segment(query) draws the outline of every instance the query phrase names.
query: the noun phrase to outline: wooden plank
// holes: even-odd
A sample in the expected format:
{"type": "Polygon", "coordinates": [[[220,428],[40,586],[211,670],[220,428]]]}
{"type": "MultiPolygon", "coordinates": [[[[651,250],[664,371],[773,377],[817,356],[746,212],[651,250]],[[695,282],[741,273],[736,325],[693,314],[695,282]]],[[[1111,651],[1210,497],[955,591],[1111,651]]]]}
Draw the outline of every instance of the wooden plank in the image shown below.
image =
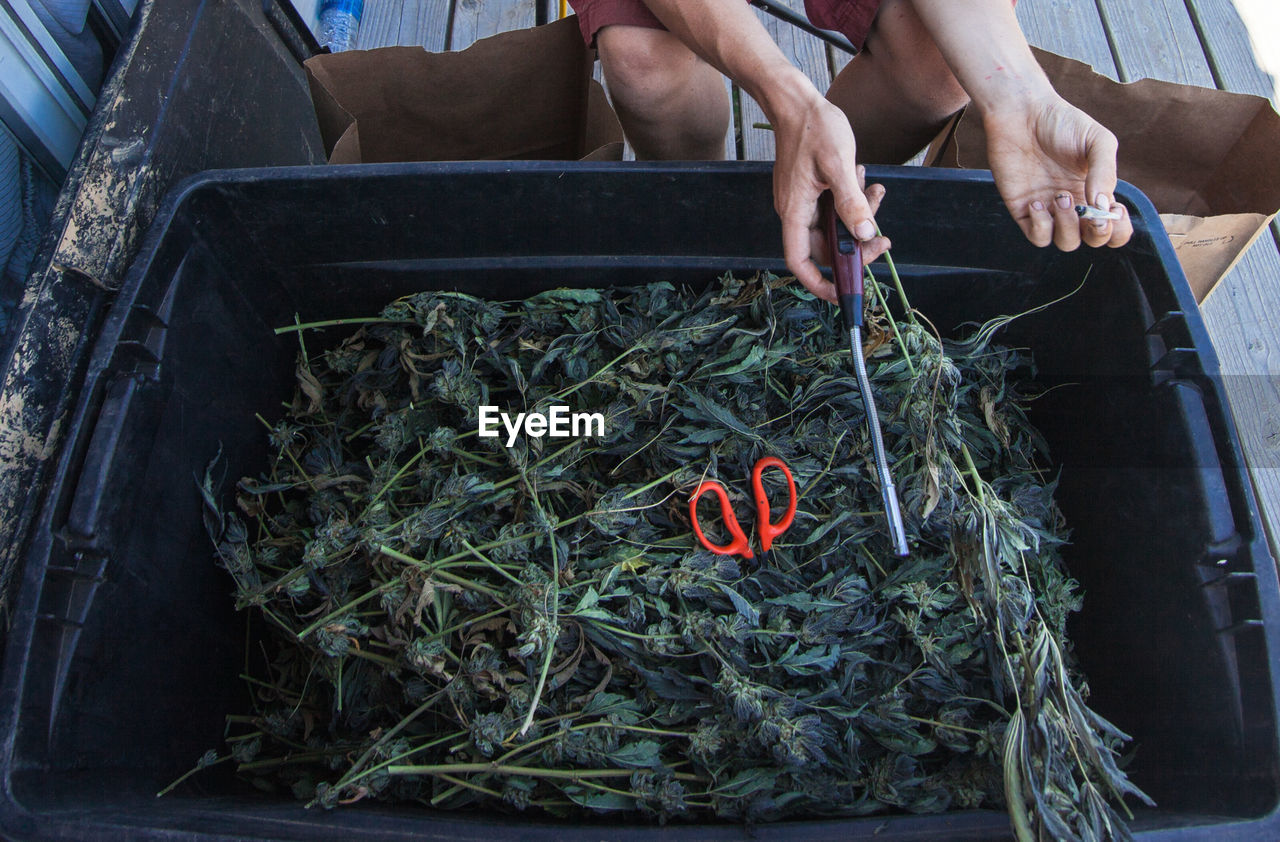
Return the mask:
{"type": "Polygon", "coordinates": [[[366,0],[358,37],[360,49],[371,49],[385,46],[418,45],[432,51],[445,50],[448,21],[452,0],[366,0]]]}
{"type": "Polygon", "coordinates": [[[1208,58],[1210,69],[1217,86],[1225,90],[1262,95],[1276,102],[1276,81],[1260,67],[1254,52],[1256,45],[1240,15],[1231,0],[1186,0],[1187,7],[1208,58]]]}
{"type": "Polygon", "coordinates": [[[729,125],[726,135],[724,147],[724,160],[735,160],[739,159],[738,150],[738,135],[741,130],[742,121],[741,117],[740,98],[739,90],[729,78],[725,77],[724,81],[731,111],[729,125]]]}
{"type": "Polygon", "coordinates": [[[844,50],[833,45],[827,44],[826,48],[828,59],[828,64],[831,75],[833,79],[845,68],[854,57],[844,50]]]}
{"type": "MultiPolygon", "coordinates": [[[[825,42],[763,11],[755,11],[786,57],[806,74],[820,91],[826,91],[831,81],[831,70],[827,55],[825,42]]],[[[743,92],[740,96],[741,108],[741,132],[743,144],[743,158],[747,160],[773,160],[776,155],[772,129],[755,128],[755,124],[767,122],[763,111],[753,99],[743,92]]],[[[781,0],[786,6],[803,14],[803,0],[781,0]]]]}
{"type": "Polygon", "coordinates": [[[402,6],[401,0],[367,0],[361,18],[356,44],[362,49],[369,49],[398,44],[402,6]]]}
{"type": "Polygon", "coordinates": [[[1117,70],[1107,35],[1094,0],[1024,0],[1016,6],[1017,17],[1030,43],[1049,51],[1088,63],[1098,72],[1116,79],[1117,70]]]}
{"type": "Polygon", "coordinates": [[[447,46],[448,22],[452,4],[451,0],[403,0],[403,6],[398,43],[402,45],[420,45],[429,51],[436,52],[445,50],[447,46]]]}
{"type": "Polygon", "coordinates": [[[1196,30],[1188,14],[1184,0],[1097,0],[1103,24],[1110,37],[1120,82],[1147,77],[1188,84],[1215,87],[1213,78],[1196,30]]]}
{"type": "Polygon", "coordinates": [[[528,0],[455,0],[453,18],[449,40],[449,50],[461,50],[478,40],[503,32],[535,26],[536,5],[528,0]]]}

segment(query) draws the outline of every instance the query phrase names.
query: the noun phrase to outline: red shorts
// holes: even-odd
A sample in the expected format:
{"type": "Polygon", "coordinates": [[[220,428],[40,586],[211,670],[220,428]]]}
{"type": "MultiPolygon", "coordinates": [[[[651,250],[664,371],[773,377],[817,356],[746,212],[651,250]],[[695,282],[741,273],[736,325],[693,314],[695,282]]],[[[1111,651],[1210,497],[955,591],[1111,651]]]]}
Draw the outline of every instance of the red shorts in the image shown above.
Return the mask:
{"type": "MultiPolygon", "coordinates": [[[[805,10],[810,22],[819,27],[839,32],[847,37],[858,49],[862,48],[882,0],[805,0],[805,10]]],[[[582,34],[588,46],[594,46],[597,32],[605,26],[617,24],[666,29],[641,0],[568,0],[577,15],[582,34]]]]}

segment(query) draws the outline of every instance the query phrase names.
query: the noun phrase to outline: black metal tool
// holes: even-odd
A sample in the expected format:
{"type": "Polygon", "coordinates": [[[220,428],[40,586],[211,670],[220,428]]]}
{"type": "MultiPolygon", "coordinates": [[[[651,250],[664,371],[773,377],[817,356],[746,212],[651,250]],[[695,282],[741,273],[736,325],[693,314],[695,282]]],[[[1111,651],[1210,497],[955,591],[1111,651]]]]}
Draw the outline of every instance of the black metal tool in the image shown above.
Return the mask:
{"type": "Polygon", "coordinates": [[[831,193],[823,193],[820,203],[826,237],[830,253],[832,270],[844,326],[848,333],[851,353],[867,420],[891,541],[897,556],[907,556],[909,552],[899,502],[890,469],[863,353],[861,339],[864,287],[861,245],[838,220],[831,193]]]}
{"type": "Polygon", "coordinates": [[[771,0],[749,0],[750,3],[777,18],[819,38],[846,52],[851,55],[857,55],[858,49],[842,34],[822,29],[814,25],[803,15],[789,8],[771,0]]]}

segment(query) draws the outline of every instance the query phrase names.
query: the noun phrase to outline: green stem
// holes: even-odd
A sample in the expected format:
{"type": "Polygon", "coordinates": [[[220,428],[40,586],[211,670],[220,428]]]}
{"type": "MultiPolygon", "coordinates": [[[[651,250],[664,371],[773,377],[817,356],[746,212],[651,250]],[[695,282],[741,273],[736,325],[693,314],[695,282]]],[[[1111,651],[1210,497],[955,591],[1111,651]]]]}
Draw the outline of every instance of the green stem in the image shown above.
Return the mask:
{"type": "Polygon", "coordinates": [[[339,752],[335,750],[329,751],[317,751],[289,754],[281,757],[269,758],[240,764],[236,769],[241,772],[272,768],[297,763],[307,763],[325,759],[339,752]]]}
{"type": "Polygon", "coordinates": [[[944,723],[936,720],[909,715],[908,718],[919,723],[933,725],[942,729],[967,733],[982,736],[985,732],[980,730],[958,725],[944,723]]]}
{"type": "Polygon", "coordinates": [[[986,501],[983,481],[978,471],[966,444],[961,443],[961,451],[965,464],[967,472],[972,479],[975,487],[979,503],[985,506],[986,501]]]}
{"type": "Polygon", "coordinates": [[[295,324],[274,329],[274,334],[279,335],[294,332],[298,332],[308,329],[360,324],[414,324],[412,320],[391,319],[376,317],[370,317],[358,318],[342,318],[295,324]]]}
{"type": "Polygon", "coordinates": [[[469,618],[432,634],[427,639],[441,638],[474,624],[500,615],[510,610],[504,606],[484,614],[469,618]]]}
{"type": "MultiPolygon", "coordinates": [[[[610,728],[623,731],[676,738],[689,738],[690,734],[684,732],[649,728],[598,721],[568,728],[566,732],[575,732],[605,728],[610,728]]],[[[515,747],[499,757],[494,762],[500,764],[504,763],[514,756],[546,742],[553,740],[565,732],[556,731],[515,747]]]]}
{"type": "Polygon", "coordinates": [[[676,639],[682,636],[676,633],[664,634],[641,634],[629,631],[597,620],[589,619],[588,622],[600,628],[615,634],[640,640],[676,639]]]}
{"type": "MultiPolygon", "coordinates": [[[[558,449],[554,452],[541,458],[530,467],[535,469],[557,458],[568,451],[579,446],[579,442],[574,441],[558,449]]],[[[523,472],[494,484],[493,490],[496,491],[518,482],[525,478],[523,472]]]]}
{"type": "Polygon", "coordinates": [[[296,638],[300,641],[332,620],[348,612],[362,604],[378,596],[392,585],[398,582],[398,579],[393,579],[344,604],[324,615],[300,631],[296,633],[296,638]]]}
{"type": "MultiPolygon", "coordinates": [[[[495,774],[559,780],[578,781],[625,777],[631,777],[635,769],[550,769],[486,763],[468,763],[425,765],[395,765],[387,767],[387,774],[395,776],[422,775],[495,774]]],[[[676,780],[700,782],[706,780],[701,776],[690,773],[673,773],[676,780]]]]}
{"type": "Polygon", "coordinates": [[[394,776],[403,775],[426,775],[486,773],[574,781],[599,778],[630,777],[634,770],[626,769],[595,769],[573,770],[530,768],[489,763],[461,763],[455,764],[420,765],[395,765],[387,767],[387,773],[394,776]]]}
{"type": "Polygon", "coordinates": [[[552,633],[546,643],[546,652],[536,685],[525,720],[516,735],[523,736],[532,725],[539,705],[559,637],[559,610],[560,570],[557,544],[554,526],[550,526],[550,521],[532,484],[528,482],[523,466],[520,473],[525,479],[533,503],[541,519],[548,524],[547,533],[552,562],[552,576],[551,580],[552,602],[550,614],[550,626],[552,633]]]}
{"type": "Polygon", "coordinates": [[[420,567],[426,567],[432,575],[465,588],[484,594],[500,605],[505,605],[501,598],[502,594],[494,590],[468,579],[454,575],[436,567],[429,562],[421,561],[398,551],[386,545],[379,545],[379,551],[388,556],[404,563],[420,567]]]}
{"type": "Polygon", "coordinates": [[[478,560],[518,587],[522,587],[526,584],[518,578],[512,575],[500,566],[494,562],[473,546],[472,546],[465,538],[461,538],[461,542],[475,557],[478,560]]]}
{"type": "Polygon", "coordinates": [[[441,773],[437,777],[454,785],[451,789],[443,792],[432,798],[430,802],[431,806],[436,806],[441,802],[449,798],[460,789],[467,789],[498,799],[502,798],[502,793],[492,789],[480,786],[460,778],[441,773]]]}
{"type": "MultiPolygon", "coordinates": [[[[379,747],[383,745],[389,745],[396,735],[411,723],[419,716],[431,709],[446,691],[442,690],[434,694],[403,718],[394,726],[383,734],[380,738],[367,748],[361,756],[335,785],[335,789],[340,792],[345,787],[361,778],[360,771],[373,757],[379,747]]],[[[422,747],[416,747],[413,751],[420,751],[422,747]]]]}
{"type": "Polygon", "coordinates": [[[188,771],[157,793],[156,798],[162,797],[171,791],[191,776],[204,769],[231,759],[230,754],[216,759],[212,763],[201,766],[197,766],[188,771]]]}
{"type": "Polygon", "coordinates": [[[403,475],[421,459],[430,450],[429,446],[423,446],[389,479],[369,501],[365,506],[364,511],[366,514],[372,506],[403,477],[403,475]]]}
{"type": "Polygon", "coordinates": [[[455,447],[451,447],[450,452],[461,459],[468,461],[474,461],[489,467],[501,469],[506,466],[497,460],[487,459],[455,447]]]}
{"type": "Polygon", "coordinates": [[[681,466],[672,470],[660,477],[645,485],[628,492],[622,499],[626,500],[638,495],[666,481],[676,474],[683,470],[685,466],[681,466]]]}
{"type": "Polygon", "coordinates": [[[459,731],[430,741],[423,744],[398,753],[391,757],[356,774],[343,784],[335,785],[335,789],[341,786],[349,787],[370,776],[390,766],[395,765],[397,761],[438,745],[442,744],[466,735],[467,731],[459,731]]]}
{"type": "MultiPolygon", "coordinates": [[[[400,577],[396,576],[367,593],[336,608],[296,634],[298,640],[302,639],[331,620],[387,590],[393,587],[401,581],[400,577]]],[[[473,554],[468,550],[455,553],[433,562],[419,560],[382,546],[383,553],[427,572],[436,572],[440,566],[465,559],[473,554]]],[[[532,532],[487,542],[476,546],[475,550],[485,552],[535,538],[537,533],[532,532]]],[[[568,526],[587,517],[592,512],[585,512],[559,521],[561,527],[568,526]]],[[[453,577],[459,583],[465,582],[474,590],[479,589],[471,582],[453,577]]]]}
{"type": "MultiPolygon", "coordinates": [[[[890,251],[885,251],[884,256],[892,279],[903,307],[905,315],[912,324],[918,325],[914,312],[905,293],[895,262],[890,251]]],[[[877,224],[876,230],[878,235],[883,235],[877,224]]]]}
{"type": "Polygon", "coordinates": [[[878,283],[868,269],[867,276],[875,296],[891,327],[892,332],[899,346],[904,360],[913,379],[918,376],[896,322],[889,308],[878,283]]]}
{"type": "Polygon", "coordinates": [[[845,436],[849,432],[847,428],[841,431],[834,444],[826,464],[821,472],[814,476],[806,486],[802,490],[798,497],[802,499],[808,494],[821,478],[829,472],[836,456],[841,442],[845,436]]]}
{"type": "Polygon", "coordinates": [[[229,743],[247,741],[258,737],[265,736],[264,732],[260,730],[240,735],[226,737],[225,742],[229,743]]]}
{"type": "Polygon", "coordinates": [[[622,360],[634,352],[641,349],[638,345],[628,349],[614,358],[580,382],[575,384],[567,389],[549,396],[543,400],[561,400],[565,398],[594,381],[622,360]]]}
{"type": "Polygon", "coordinates": [[[397,663],[394,659],[381,655],[376,654],[360,648],[353,648],[348,650],[347,654],[351,656],[368,660],[394,670],[398,667],[397,663]]]}

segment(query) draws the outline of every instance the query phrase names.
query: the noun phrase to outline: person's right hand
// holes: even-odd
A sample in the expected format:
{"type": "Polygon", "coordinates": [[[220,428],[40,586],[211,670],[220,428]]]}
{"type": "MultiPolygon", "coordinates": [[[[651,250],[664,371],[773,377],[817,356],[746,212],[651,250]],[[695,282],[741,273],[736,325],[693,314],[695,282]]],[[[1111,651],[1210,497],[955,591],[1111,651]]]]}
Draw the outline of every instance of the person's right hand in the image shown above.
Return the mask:
{"type": "Polygon", "coordinates": [[[998,189],[1009,210],[1030,241],[1040,247],[1052,243],[1064,251],[1075,250],[1082,242],[1087,245],[1118,247],[1127,243],[1134,231],[1125,207],[1113,199],[1117,181],[1117,140],[1112,133],[1088,115],[1053,92],[1038,98],[1012,102],[983,115],[988,139],[988,156],[998,189]],[[1088,221],[1077,216],[1074,205],[1085,204],[1120,215],[1116,221],[1088,221]]]}
{"type": "Polygon", "coordinates": [[[834,286],[824,279],[811,257],[819,224],[818,197],[826,190],[831,190],[837,214],[854,236],[863,241],[863,262],[870,263],[886,251],[890,245],[887,238],[877,236],[873,218],[876,209],[867,194],[872,194],[877,207],[884,190],[876,184],[864,194],[856,161],[854,136],[846,114],[823,97],[810,85],[811,94],[792,98],[771,116],[776,138],[776,157],[773,174],[775,208],[781,220],[784,254],[788,267],[805,287],[824,300],[837,302],[834,286]]]}

